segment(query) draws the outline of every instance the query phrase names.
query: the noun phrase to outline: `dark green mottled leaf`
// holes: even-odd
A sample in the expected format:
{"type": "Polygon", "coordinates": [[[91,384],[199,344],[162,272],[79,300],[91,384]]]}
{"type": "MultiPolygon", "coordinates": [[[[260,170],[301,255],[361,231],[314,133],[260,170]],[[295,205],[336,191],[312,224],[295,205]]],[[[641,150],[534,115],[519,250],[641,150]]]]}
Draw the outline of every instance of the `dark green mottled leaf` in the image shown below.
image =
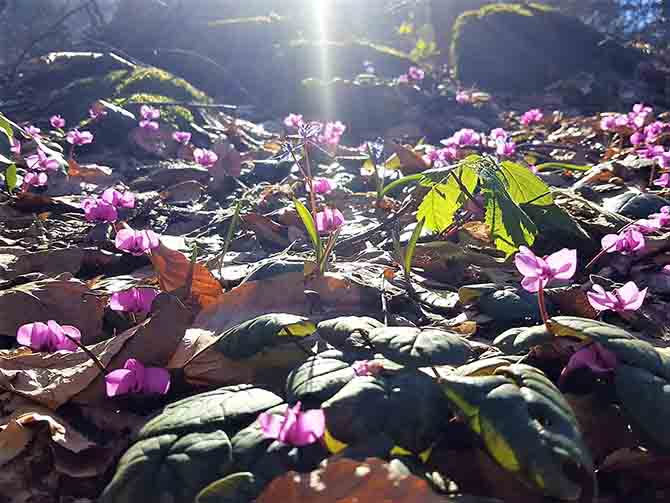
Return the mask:
{"type": "Polygon", "coordinates": [[[308,359],[288,375],[286,386],[286,397],[289,404],[300,400],[307,408],[314,407],[319,407],[321,403],[332,397],[356,375],[351,364],[340,359],[317,356],[308,359]]]}
{"type": "Polygon", "coordinates": [[[367,317],[351,316],[345,316],[330,319],[320,322],[317,327],[320,335],[323,339],[336,348],[349,351],[354,350],[369,349],[368,341],[370,332],[385,325],[374,318],[367,317]]]}
{"type": "Polygon", "coordinates": [[[434,329],[423,330],[412,327],[385,327],[374,330],[370,335],[371,340],[376,350],[390,360],[403,365],[417,367],[436,365],[448,365],[457,366],[466,363],[473,355],[472,348],[467,341],[455,333],[434,329]]]}
{"type": "Polygon", "coordinates": [[[580,434],[577,421],[569,405],[555,386],[537,369],[521,363],[497,369],[494,376],[470,377],[446,376],[441,385],[453,408],[475,434],[479,436],[487,453],[503,468],[525,483],[547,496],[563,500],[578,501],[583,491],[590,492],[592,488],[583,487],[573,479],[575,473],[584,473],[587,479],[593,477],[593,462],[580,434]]]}

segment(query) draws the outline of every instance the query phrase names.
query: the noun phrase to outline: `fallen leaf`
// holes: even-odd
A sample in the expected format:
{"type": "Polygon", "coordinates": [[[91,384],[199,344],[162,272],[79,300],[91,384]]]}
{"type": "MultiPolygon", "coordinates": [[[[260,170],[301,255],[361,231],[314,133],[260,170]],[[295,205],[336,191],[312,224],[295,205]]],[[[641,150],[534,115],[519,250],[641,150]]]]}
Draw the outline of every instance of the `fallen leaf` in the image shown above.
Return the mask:
{"type": "Polygon", "coordinates": [[[210,306],[216,303],[224,293],[221,285],[207,268],[201,264],[193,262],[182,253],[171,249],[161,243],[159,247],[151,252],[151,261],[158,276],[161,289],[166,292],[185,293],[192,269],[192,281],[190,287],[190,297],[194,299],[200,307],[210,306]]]}
{"type": "Polygon", "coordinates": [[[292,471],[274,480],[258,498],[257,503],[312,503],[383,502],[403,503],[415,502],[432,503],[452,501],[434,492],[426,481],[412,474],[406,466],[398,460],[387,462],[377,458],[368,458],[363,461],[345,458],[334,460],[325,460],[319,469],[307,474],[303,474],[292,471]]]}
{"type": "Polygon", "coordinates": [[[83,282],[73,279],[46,279],[24,284],[0,292],[0,327],[0,334],[15,337],[17,330],[21,325],[38,321],[54,320],[61,324],[74,326],[80,330],[85,344],[97,340],[102,330],[102,320],[104,312],[104,300],[94,294],[83,282]]]}

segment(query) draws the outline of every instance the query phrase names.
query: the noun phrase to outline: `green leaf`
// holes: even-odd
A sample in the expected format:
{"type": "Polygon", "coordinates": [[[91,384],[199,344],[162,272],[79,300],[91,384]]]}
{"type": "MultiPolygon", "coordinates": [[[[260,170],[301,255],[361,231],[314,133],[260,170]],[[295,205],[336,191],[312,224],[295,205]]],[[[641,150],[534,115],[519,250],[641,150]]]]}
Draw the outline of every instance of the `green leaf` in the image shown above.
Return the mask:
{"type": "Polygon", "coordinates": [[[513,476],[551,498],[563,501],[577,501],[584,493],[588,494],[593,488],[593,461],[581,436],[578,423],[570,406],[559,391],[541,371],[528,365],[516,364],[498,368],[493,376],[465,377],[450,375],[444,377],[441,385],[454,410],[464,421],[471,431],[481,439],[484,448],[494,461],[513,476]]]}
{"type": "Polygon", "coordinates": [[[530,247],[533,243],[538,232],[536,226],[527,214],[505,193],[495,192],[491,190],[482,190],[485,197],[486,216],[485,220],[491,231],[491,236],[497,249],[501,250],[508,256],[518,250],[521,245],[530,247]]]}
{"type": "Polygon", "coordinates": [[[416,225],[407,246],[404,258],[404,272],[406,277],[409,278],[411,270],[412,259],[414,255],[417,243],[420,236],[425,223],[425,219],[421,219],[416,225]]]}
{"type": "Polygon", "coordinates": [[[416,174],[412,175],[409,175],[398,179],[386,185],[382,191],[382,196],[386,195],[389,192],[395,189],[400,186],[404,185],[421,180],[424,176],[421,174],[416,174]]]}
{"type": "Polygon", "coordinates": [[[0,114],[0,129],[6,136],[10,142],[13,137],[13,129],[10,121],[1,113],[0,114]]]}
{"type": "Polygon", "coordinates": [[[377,352],[392,361],[410,367],[421,367],[435,365],[447,365],[458,366],[467,362],[473,355],[473,348],[466,340],[455,333],[437,329],[421,329],[413,327],[384,327],[372,330],[369,336],[371,342],[377,352]]]}
{"type": "Polygon", "coordinates": [[[526,167],[510,161],[504,161],[500,164],[499,168],[505,180],[508,192],[512,200],[517,204],[525,204],[531,202],[536,205],[549,205],[553,203],[553,198],[549,187],[526,167]]]}
{"type": "Polygon", "coordinates": [[[320,262],[322,254],[322,242],[317,230],[315,222],[310,212],[300,201],[293,197],[293,200],[296,210],[302,221],[310,238],[314,250],[316,255],[317,262],[320,262]]]}
{"type": "Polygon", "coordinates": [[[18,183],[17,174],[17,168],[15,164],[11,164],[5,171],[5,181],[8,191],[11,192],[16,188],[18,183]]]}
{"type": "Polygon", "coordinates": [[[255,481],[254,475],[249,472],[239,472],[230,475],[211,483],[199,492],[195,499],[195,503],[224,503],[228,502],[233,503],[239,500],[239,494],[241,489],[245,488],[252,487],[255,481]]]}

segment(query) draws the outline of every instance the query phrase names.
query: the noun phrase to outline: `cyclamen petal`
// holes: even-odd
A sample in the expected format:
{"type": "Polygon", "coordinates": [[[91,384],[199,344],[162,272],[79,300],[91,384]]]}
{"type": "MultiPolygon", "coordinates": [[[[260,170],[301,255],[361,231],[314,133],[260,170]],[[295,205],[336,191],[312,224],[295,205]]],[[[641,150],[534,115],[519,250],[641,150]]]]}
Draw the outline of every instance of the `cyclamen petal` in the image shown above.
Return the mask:
{"type": "Polygon", "coordinates": [[[325,207],[323,211],[317,213],[316,218],[316,224],[318,232],[327,233],[332,232],[344,224],[345,220],[343,214],[336,208],[325,207]]]}
{"type": "Polygon", "coordinates": [[[55,115],[50,118],[50,123],[52,127],[57,128],[61,128],[65,127],[65,120],[59,115],[55,115]]]}
{"type": "Polygon", "coordinates": [[[67,133],[66,138],[67,142],[73,145],[78,146],[89,144],[93,142],[93,134],[87,131],[80,131],[75,129],[67,133]]]}
{"type": "Polygon", "coordinates": [[[48,175],[43,172],[28,172],[24,177],[24,183],[29,186],[39,187],[47,185],[48,179],[48,175]]]}
{"type": "Polygon", "coordinates": [[[577,251],[564,248],[548,256],[545,260],[552,272],[554,278],[561,279],[569,279],[573,277],[576,271],[577,257],[577,251]]]}
{"type": "Polygon", "coordinates": [[[117,311],[140,313],[148,313],[151,309],[152,302],[159,294],[158,290],[150,288],[134,288],[124,291],[115,293],[110,297],[109,304],[110,309],[117,311]]]}
{"type": "Polygon", "coordinates": [[[592,307],[599,311],[612,310],[616,312],[634,311],[640,308],[644,301],[647,292],[647,288],[640,290],[634,282],[630,281],[618,289],[607,292],[599,285],[594,285],[591,292],[587,292],[587,298],[592,307]]]}
{"type": "Polygon", "coordinates": [[[325,416],[322,409],[318,409],[301,412],[301,403],[298,401],[294,407],[287,407],[283,416],[266,412],[259,415],[258,419],[263,435],[267,438],[279,440],[280,442],[296,446],[302,446],[311,444],[319,440],[325,432],[325,416]]]}
{"type": "Polygon", "coordinates": [[[151,230],[136,230],[127,228],[118,231],[115,240],[115,244],[118,249],[132,254],[136,256],[140,256],[159,246],[159,236],[151,230]]]}
{"type": "Polygon", "coordinates": [[[214,165],[218,160],[218,155],[214,152],[210,150],[200,148],[196,148],[193,152],[193,156],[196,163],[208,168],[214,165]]]}
{"type": "Polygon", "coordinates": [[[140,113],[142,117],[145,121],[152,121],[158,119],[160,116],[160,110],[147,105],[142,105],[140,109],[140,113]]]}
{"type": "MultiPolygon", "coordinates": [[[[325,194],[330,192],[336,188],[337,186],[335,182],[329,179],[325,178],[314,178],[312,182],[313,187],[315,194],[325,194]]],[[[309,188],[309,184],[307,187],[309,188]]]]}
{"type": "Polygon", "coordinates": [[[113,188],[107,188],[102,194],[101,199],[107,203],[115,207],[134,208],[135,202],[135,197],[133,193],[129,191],[121,192],[113,188]]]}
{"type": "Polygon", "coordinates": [[[77,341],[81,341],[81,332],[75,327],[67,325],[62,326],[53,320],[49,320],[48,323],[38,322],[22,325],[17,331],[17,342],[22,345],[28,346],[37,351],[44,352],[53,352],[61,350],[70,351],[75,351],[79,348],[73,341],[67,338],[64,334],[68,335],[73,339],[77,341]]]}
{"type": "Polygon", "coordinates": [[[588,346],[580,349],[571,356],[566,366],[562,371],[559,380],[562,384],[570,373],[580,368],[589,368],[593,373],[600,374],[606,374],[615,370],[618,364],[617,358],[615,354],[598,343],[594,342],[588,346]]]}
{"type": "Polygon", "coordinates": [[[521,283],[522,287],[528,291],[534,293],[545,287],[549,282],[555,278],[562,279],[570,279],[576,273],[576,265],[577,259],[576,250],[563,249],[548,256],[543,258],[537,257],[531,250],[522,245],[515,257],[515,264],[518,270],[524,277],[521,283]]]}
{"type": "Polygon", "coordinates": [[[186,132],[179,131],[175,132],[174,132],[172,136],[175,141],[182,144],[186,144],[190,142],[192,135],[190,132],[186,132]]]}
{"type": "Polygon", "coordinates": [[[170,386],[170,374],[166,369],[157,367],[145,367],[141,361],[131,358],[126,361],[123,369],[118,369],[110,372],[105,376],[106,390],[108,396],[111,397],[132,393],[168,394],[170,386]]]}

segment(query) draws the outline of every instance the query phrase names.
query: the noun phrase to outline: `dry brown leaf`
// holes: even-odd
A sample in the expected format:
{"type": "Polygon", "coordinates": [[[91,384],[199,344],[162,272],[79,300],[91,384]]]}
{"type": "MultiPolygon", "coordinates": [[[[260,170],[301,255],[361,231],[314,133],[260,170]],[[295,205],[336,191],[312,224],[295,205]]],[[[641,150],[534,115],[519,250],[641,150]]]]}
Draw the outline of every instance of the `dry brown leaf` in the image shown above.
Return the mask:
{"type": "MultiPolygon", "coordinates": [[[[68,402],[71,398],[91,384],[101,371],[82,350],[75,352],[35,353],[14,353],[0,350],[0,381],[9,382],[14,389],[23,396],[52,409],[56,408],[68,402]]],[[[119,352],[128,339],[132,338],[144,325],[140,325],[113,338],[88,347],[105,365],[109,364],[113,356],[119,352]]]]}
{"type": "Polygon", "coordinates": [[[162,242],[159,247],[151,252],[151,260],[158,276],[161,289],[166,292],[185,292],[187,287],[191,269],[193,269],[190,297],[194,299],[199,306],[204,307],[215,304],[223,294],[223,289],[221,285],[206,267],[198,263],[193,264],[183,253],[168,248],[162,242]]]}
{"type": "Polygon", "coordinates": [[[392,147],[400,162],[404,174],[420,173],[429,168],[429,167],[418,152],[416,152],[409,147],[398,143],[392,143],[392,147]]]}
{"type": "Polygon", "coordinates": [[[240,217],[244,227],[253,231],[261,241],[274,245],[281,248],[287,248],[290,244],[287,227],[277,223],[265,216],[258,214],[250,213],[240,217]]]}
{"type": "MultiPolygon", "coordinates": [[[[165,367],[171,359],[193,318],[191,312],[174,295],[162,294],[153,303],[154,316],[138,326],[127,332],[132,332],[131,337],[126,337],[127,342],[110,358],[106,368],[110,371],[122,368],[128,358],[134,358],[142,362],[147,366],[165,367]]],[[[86,404],[97,403],[106,399],[104,377],[98,372],[93,376],[93,380],[74,397],[72,401],[79,404],[86,404]]]]}
{"type": "Polygon", "coordinates": [[[282,313],[308,315],[315,319],[319,317],[320,311],[332,316],[336,314],[350,314],[368,311],[378,300],[372,292],[349,281],[339,274],[328,273],[323,276],[307,279],[302,272],[282,274],[265,280],[247,282],[223,294],[214,305],[209,306],[201,311],[194,322],[195,327],[206,329],[219,333],[230,327],[263,314],[274,313],[282,313]],[[307,296],[306,291],[314,292],[307,296]]]}
{"type": "Polygon", "coordinates": [[[326,503],[383,502],[403,503],[414,502],[433,503],[450,501],[446,497],[438,494],[432,490],[427,481],[414,475],[401,463],[396,460],[389,462],[376,458],[367,458],[364,462],[346,458],[323,461],[320,468],[308,474],[303,474],[292,471],[274,480],[258,498],[258,503],[326,503]]]}
{"type": "Polygon", "coordinates": [[[83,249],[78,247],[69,247],[71,248],[49,250],[30,253],[21,248],[4,248],[0,249],[0,279],[9,280],[28,273],[38,272],[48,275],[57,275],[65,272],[75,274],[80,270],[85,253],[83,249]]]}
{"type": "Polygon", "coordinates": [[[94,294],[83,282],[72,279],[46,279],[25,284],[0,292],[0,334],[14,337],[19,327],[24,324],[39,321],[54,320],[59,323],[74,326],[81,331],[84,343],[88,344],[97,340],[102,331],[102,320],[104,312],[104,300],[94,294]]]}
{"type": "Polygon", "coordinates": [[[86,164],[82,165],[73,159],[68,159],[68,176],[72,182],[79,183],[84,182],[99,185],[97,184],[109,183],[111,177],[113,173],[112,169],[106,166],[102,166],[95,164],[86,164]]]}

